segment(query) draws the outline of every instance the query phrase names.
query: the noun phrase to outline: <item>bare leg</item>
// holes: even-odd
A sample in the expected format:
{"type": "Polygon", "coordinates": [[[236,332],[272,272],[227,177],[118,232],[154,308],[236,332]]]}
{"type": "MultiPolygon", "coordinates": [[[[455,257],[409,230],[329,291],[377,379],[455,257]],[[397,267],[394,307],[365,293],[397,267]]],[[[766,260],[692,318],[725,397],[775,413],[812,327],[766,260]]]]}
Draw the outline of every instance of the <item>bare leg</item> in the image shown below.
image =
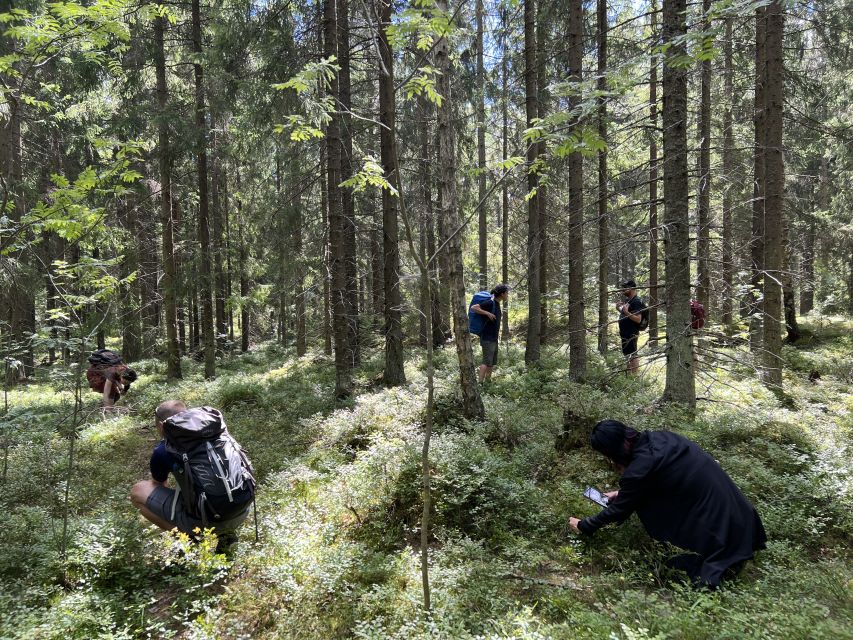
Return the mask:
{"type": "Polygon", "coordinates": [[[168,531],[174,529],[175,525],[171,523],[150,511],[146,505],[148,498],[155,488],[163,485],[153,480],[144,480],[136,483],[132,488],[129,498],[132,503],[146,519],[164,530],[168,531]]]}
{"type": "Polygon", "coordinates": [[[486,379],[489,368],[486,364],[481,364],[478,370],[479,382],[482,383],[486,379]]]}
{"type": "Polygon", "coordinates": [[[484,365],[486,370],[485,375],[485,380],[490,380],[492,375],[493,367],[487,366],[484,365]]]}
{"type": "Polygon", "coordinates": [[[636,355],[632,355],[629,361],[629,367],[628,365],[629,373],[636,376],[639,372],[639,360],[636,355]]]}

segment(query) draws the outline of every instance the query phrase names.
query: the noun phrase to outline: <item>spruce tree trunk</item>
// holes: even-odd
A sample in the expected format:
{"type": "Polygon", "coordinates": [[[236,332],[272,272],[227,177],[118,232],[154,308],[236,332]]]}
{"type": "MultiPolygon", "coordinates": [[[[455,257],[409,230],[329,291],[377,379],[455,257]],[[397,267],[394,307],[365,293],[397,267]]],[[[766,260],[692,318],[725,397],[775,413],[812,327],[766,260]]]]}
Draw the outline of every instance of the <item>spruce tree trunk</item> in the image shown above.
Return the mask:
{"type": "MultiPolygon", "coordinates": [[[[525,354],[525,362],[528,366],[537,364],[540,357],[540,340],[541,316],[539,274],[541,269],[540,260],[540,249],[538,195],[534,195],[528,199],[527,279],[528,291],[528,316],[527,339],[525,354]]],[[[538,117],[535,20],[536,14],[535,0],[524,0],[524,48],[526,107],[527,127],[531,127],[534,119],[538,117]]],[[[538,144],[529,144],[527,151],[528,173],[528,192],[533,193],[538,189],[538,175],[530,170],[536,162],[538,155],[538,144]]]]}
{"type": "MultiPolygon", "coordinates": [[[[320,165],[320,211],[323,227],[323,262],[322,266],[323,294],[323,305],[322,328],[324,353],[328,356],[333,354],[332,340],[333,336],[331,296],[331,282],[332,278],[330,260],[330,232],[327,173],[327,143],[325,139],[319,143],[320,165]]],[[[325,16],[325,3],[318,3],[317,30],[317,42],[320,59],[328,53],[324,42],[325,16]]],[[[321,99],[325,97],[326,87],[323,79],[318,79],[318,94],[321,99]]]]}
{"type": "MultiPolygon", "coordinates": [[[[419,99],[421,118],[420,128],[421,166],[421,183],[423,196],[424,226],[426,235],[425,242],[425,255],[431,259],[436,254],[435,219],[433,205],[433,176],[431,171],[433,164],[433,152],[430,142],[430,126],[432,107],[430,101],[422,95],[419,99]]],[[[437,259],[432,259],[427,265],[431,282],[429,289],[430,299],[423,310],[424,314],[429,313],[431,317],[430,327],[432,344],[436,347],[441,347],[447,339],[443,326],[441,311],[441,300],[439,296],[439,265],[444,259],[444,251],[437,259]]]]}
{"type": "MultiPolygon", "coordinates": [[[[446,221],[444,242],[448,257],[448,285],[450,290],[454,335],[460,371],[460,378],[464,415],[470,419],[483,419],[484,408],[475,374],[475,366],[468,327],[467,304],[462,253],[462,222],[458,206],[456,183],[456,160],[455,133],[452,122],[452,105],[451,82],[452,68],[450,62],[447,38],[442,36],[435,46],[435,63],[440,74],[437,81],[437,91],[444,98],[438,109],[438,152],[442,198],[441,217],[446,221]]],[[[447,12],[447,0],[438,0],[437,4],[440,11],[447,12]]]]}
{"type": "MultiPolygon", "coordinates": [[[[123,302],[121,310],[122,340],[121,354],[126,362],[132,362],[138,360],[142,353],[139,305],[139,281],[136,279],[123,290],[123,302]]],[[[122,262],[122,277],[126,278],[137,268],[139,261],[139,248],[136,242],[135,229],[137,225],[137,208],[124,197],[119,202],[123,224],[128,233],[129,240],[124,250],[124,256],[122,262]]],[[[48,309],[54,308],[55,287],[48,276],[48,309]]],[[[157,36],[155,26],[155,42],[157,36]]]]}
{"type": "Polygon", "coordinates": [[[765,198],[764,237],[764,315],[762,349],[763,378],[766,384],[774,390],[782,391],[781,339],[782,301],[782,290],[784,255],[783,239],[784,217],[784,192],[783,117],[784,63],[783,56],[784,14],[780,0],[775,0],[766,6],[764,87],[765,93],[765,147],[764,156],[765,198]]]}
{"type": "Polygon", "coordinates": [[[303,240],[302,227],[304,223],[301,198],[297,198],[297,204],[295,208],[295,218],[293,228],[293,243],[295,275],[296,279],[295,296],[295,314],[296,352],[298,357],[305,356],[307,349],[306,322],[305,291],[305,257],[303,253],[303,240]]]}
{"type": "Polygon", "coordinates": [[[155,215],[153,210],[146,206],[140,207],[141,215],[137,220],[136,235],[136,240],[140,249],[139,256],[142,334],[143,350],[146,357],[154,357],[157,341],[159,313],[158,306],[158,279],[159,263],[155,242],[150,233],[155,228],[155,215]]]}
{"type": "MultiPolygon", "coordinates": [[[[711,179],[710,153],[711,145],[711,60],[704,60],[700,63],[701,77],[699,128],[700,146],[698,168],[698,209],[697,213],[698,223],[697,251],[698,265],[698,285],[696,293],[697,300],[704,306],[707,318],[711,315],[710,294],[710,232],[711,218],[710,201],[711,179]]],[[[703,31],[710,29],[710,18],[711,0],[703,0],[703,31]]]]}
{"type": "MultiPolygon", "coordinates": [[[[501,72],[502,90],[501,108],[502,112],[502,158],[505,162],[508,157],[508,104],[509,100],[508,93],[508,66],[507,62],[509,55],[507,48],[508,42],[508,9],[502,5],[501,11],[502,27],[501,72]]],[[[502,209],[501,213],[502,229],[502,282],[507,284],[509,280],[508,271],[509,247],[509,194],[508,180],[503,180],[501,185],[502,193],[502,209]]],[[[505,342],[509,341],[508,301],[503,303],[501,338],[505,342]]]]}
{"type": "Polygon", "coordinates": [[[186,293],[187,285],[186,278],[182,277],[183,267],[186,261],[183,251],[179,248],[183,245],[181,241],[183,235],[181,202],[172,192],[171,212],[173,224],[174,251],[176,276],[175,284],[176,300],[176,316],[178,331],[179,351],[181,355],[186,354],[188,349],[187,336],[187,324],[186,293]]]}
{"type": "Polygon", "coordinates": [[[175,226],[172,208],[171,171],[167,109],[168,101],[168,90],[166,80],[164,37],[166,26],[166,19],[159,15],[155,20],[154,28],[155,38],[155,56],[156,90],[159,115],[158,122],[158,130],[160,182],[160,192],[159,196],[162,231],[162,256],[163,268],[162,287],[164,303],[167,347],[167,377],[173,379],[182,378],[179,343],[178,342],[177,296],[178,292],[175,247],[175,226]]]}
{"type": "Polygon", "coordinates": [[[792,275],[793,249],[790,240],[790,228],[786,218],[783,222],[782,238],[783,252],[782,281],[784,314],[786,333],[784,340],[785,344],[795,344],[801,336],[798,324],[796,309],[796,300],[792,275]]]}
{"type": "MultiPolygon", "coordinates": [[[[605,148],[598,153],[598,243],[599,247],[598,292],[598,352],[604,355],[607,351],[607,343],[609,314],[608,279],[608,237],[609,233],[607,213],[608,207],[607,172],[607,152],[605,148]]],[[[597,0],[597,24],[598,48],[597,71],[598,75],[597,84],[598,90],[603,93],[607,87],[606,77],[607,61],[607,39],[608,25],[606,0],[597,0]]],[[[599,98],[598,115],[598,133],[601,140],[607,141],[607,106],[603,95],[599,98]]]]}
{"type": "MultiPolygon", "coordinates": [[[[352,351],[349,345],[350,334],[348,330],[349,306],[346,264],[343,239],[345,224],[339,185],[342,181],[341,174],[341,163],[340,114],[336,109],[326,126],[327,183],[329,216],[329,264],[331,275],[331,296],[336,377],[335,396],[342,399],[352,392],[352,351]]],[[[324,0],[324,57],[337,56],[337,21],[336,0],[324,0]]],[[[339,95],[337,74],[330,82],[330,96],[337,101],[339,95]]]]}
{"type": "Polygon", "coordinates": [[[734,142],[733,137],[733,57],[732,34],[732,18],[728,17],[725,23],[724,50],[724,91],[722,169],[724,178],[722,210],[722,277],[723,281],[722,304],[722,321],[725,326],[731,326],[733,322],[733,275],[734,269],[732,243],[732,195],[734,142]]]}
{"type": "MultiPolygon", "coordinates": [[[[548,199],[549,191],[546,183],[540,179],[537,197],[539,252],[540,329],[540,344],[546,344],[548,332],[548,302],[547,298],[549,282],[548,277],[549,272],[547,223],[548,217],[548,199]]],[[[547,116],[547,75],[546,52],[549,14],[542,8],[548,6],[541,2],[537,9],[537,48],[536,52],[537,110],[540,119],[547,116]]],[[[541,161],[545,161],[547,153],[547,145],[545,140],[539,140],[537,154],[541,161]]]]}
{"type": "MultiPolygon", "coordinates": [[[[353,368],[360,364],[359,294],[360,290],[356,238],[357,234],[353,190],[349,187],[340,187],[343,220],[342,239],[343,257],[346,275],[347,349],[347,355],[353,368]]],[[[352,107],[351,102],[350,60],[348,0],[337,0],[337,17],[336,15],[338,62],[340,68],[338,94],[341,112],[339,116],[341,148],[340,160],[341,182],[348,180],[353,174],[352,160],[353,156],[352,128],[350,112],[352,107]]]]}
{"type": "Polygon", "coordinates": [[[483,0],[475,0],[476,42],[476,121],[477,131],[478,201],[479,286],[480,290],[488,290],[488,251],[486,191],[485,107],[485,76],[483,56],[484,52],[484,17],[483,0]]]}
{"type": "Polygon", "coordinates": [[[695,384],[693,367],[690,301],[690,258],[688,200],[687,135],[687,70],[675,64],[687,54],[683,39],[687,32],[686,21],[686,0],[663,0],[663,45],[669,45],[664,59],[663,87],[664,200],[666,304],[667,324],[665,400],[682,403],[691,407],[695,406],[695,384]]]}
{"type": "Polygon", "coordinates": [[[226,316],[226,287],[224,267],[223,242],[223,212],[222,181],[223,175],[221,153],[222,134],[217,130],[215,115],[211,109],[210,122],[210,128],[212,140],[211,194],[212,236],[212,254],[214,270],[214,288],[215,338],[218,349],[224,348],[228,330],[226,316]]]}
{"type": "Polygon", "coordinates": [[[198,236],[200,251],[200,260],[198,276],[198,285],[201,302],[201,311],[200,320],[205,362],[205,377],[210,378],[215,375],[216,361],[216,350],[214,334],[214,319],[212,299],[212,270],[210,248],[207,153],[207,123],[204,90],[203,68],[201,62],[202,51],[200,5],[200,0],[192,0],[192,44],[194,56],[195,105],[196,145],[199,198],[198,221],[198,236]]]}
{"type": "MultiPolygon", "coordinates": [[[[657,95],[658,79],[658,55],[651,56],[650,67],[649,96],[650,130],[649,153],[649,229],[650,233],[649,250],[649,344],[656,344],[659,338],[659,316],[658,311],[661,301],[658,283],[659,260],[658,253],[659,246],[658,213],[658,101],[657,95]]],[[[652,0],[651,11],[651,28],[653,47],[659,43],[659,36],[657,26],[657,0],[652,0]]]]}
{"type": "MultiPolygon", "coordinates": [[[[583,158],[579,151],[569,155],[568,165],[569,169],[569,352],[570,362],[569,373],[572,380],[582,380],[586,374],[586,341],[583,258],[584,254],[583,231],[583,158]]],[[[582,80],[583,48],[583,31],[584,17],[582,0],[571,0],[569,7],[569,49],[568,56],[570,81],[577,83],[578,91],[582,80]]],[[[581,96],[573,92],[569,99],[570,109],[575,109],[580,104],[581,96]]],[[[580,121],[575,121],[572,125],[572,131],[579,133],[580,121]]]]}
{"type": "Polygon", "coordinates": [[[751,263],[750,322],[750,349],[757,358],[761,350],[763,312],[762,292],[765,261],[765,165],[764,160],[765,150],[766,118],[765,95],[766,84],[765,73],[766,8],[763,6],[756,9],[755,20],[755,38],[756,42],[755,57],[754,128],[755,145],[754,158],[754,176],[752,212],[751,263]]]}
{"type": "MultiPolygon", "coordinates": [[[[387,189],[382,189],[383,233],[384,302],[385,362],[383,380],[386,385],[395,386],[405,383],[402,323],[402,299],[400,289],[400,260],[397,197],[387,189]]],[[[397,183],[395,149],[395,105],[393,55],[386,31],[391,24],[391,0],[377,0],[380,21],[379,36],[379,51],[380,61],[379,78],[380,142],[381,160],[385,177],[392,185],[397,183]]]]}

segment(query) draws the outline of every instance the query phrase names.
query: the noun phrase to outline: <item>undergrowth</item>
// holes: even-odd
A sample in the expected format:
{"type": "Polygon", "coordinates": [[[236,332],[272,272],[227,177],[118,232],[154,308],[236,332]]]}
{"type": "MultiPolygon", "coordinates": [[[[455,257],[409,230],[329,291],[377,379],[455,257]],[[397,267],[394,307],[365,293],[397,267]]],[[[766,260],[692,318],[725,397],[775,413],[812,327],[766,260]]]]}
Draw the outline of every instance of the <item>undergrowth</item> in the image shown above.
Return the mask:
{"type": "Polygon", "coordinates": [[[546,350],[540,370],[527,372],[520,346],[501,347],[501,367],[484,393],[487,420],[475,424],[460,417],[455,358],[451,350],[438,351],[436,420],[431,459],[435,506],[430,551],[433,610],[422,611],[419,563],[420,454],[426,381],[423,360],[413,354],[406,364],[407,385],[396,390],[376,387],[382,354],[373,354],[359,373],[356,396],[343,406],[333,405],[333,361],[317,352],[300,358],[272,343],[222,362],[216,380],[204,381],[198,364],[185,360],[185,379],[167,384],[161,363],[134,363],[141,375],[119,412],[103,416],[94,393],[86,396],[69,493],[67,552],[61,555],[71,393],[67,373],[41,371],[37,382],[10,393],[11,412],[0,421],[8,449],[0,536],[0,635],[4,638],[603,638],[607,639],[800,638],[853,638],[850,549],[853,540],[851,322],[823,319],[808,324],[802,346],[786,347],[786,397],[782,402],[749,377],[706,363],[700,382],[703,400],[696,414],[657,404],[662,382],[661,362],[650,365],[639,380],[612,373],[620,359],[592,357],[590,378],[583,384],[569,382],[565,350],[546,350]],[[591,425],[606,416],[646,429],[671,429],[695,439],[717,459],[759,510],[769,537],[768,547],[732,582],[716,592],[694,591],[663,567],[671,550],[650,540],[636,518],[587,540],[568,531],[567,518],[595,513],[581,494],[587,484],[607,490],[618,481],[612,470],[584,444],[591,425]],[[198,546],[145,525],[126,499],[131,484],[144,476],[155,437],[152,418],[157,403],[171,397],[222,408],[230,430],[249,451],[261,478],[258,497],[259,543],[248,520],[233,563],[216,554],[210,536],[198,546]]]}

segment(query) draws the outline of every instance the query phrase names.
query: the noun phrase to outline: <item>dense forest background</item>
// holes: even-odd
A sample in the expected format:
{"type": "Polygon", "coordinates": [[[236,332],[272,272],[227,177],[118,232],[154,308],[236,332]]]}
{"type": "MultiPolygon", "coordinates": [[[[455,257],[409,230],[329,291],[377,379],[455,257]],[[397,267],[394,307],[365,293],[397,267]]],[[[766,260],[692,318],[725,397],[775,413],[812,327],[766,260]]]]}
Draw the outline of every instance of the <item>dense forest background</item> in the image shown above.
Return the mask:
{"type": "Polygon", "coordinates": [[[851,3],[729,0],[627,2],[447,0],[141,4],[124,0],[53,2],[0,0],[0,347],[4,361],[2,539],[0,633],[5,637],[579,637],[651,638],[678,637],[850,637],[850,466],[853,284],[851,3]],[[583,446],[591,424],[604,417],[687,433],[717,456],[765,518],[772,545],[730,592],[700,595],[672,583],[643,561],[662,555],[634,522],[592,544],[571,538],[565,518],[588,507],[576,495],[588,484],[615,480],[583,446]],[[153,407],[172,396],[220,407],[261,471],[260,543],[248,542],[234,563],[179,538],[154,537],[130,513],[125,489],[146,471],[153,407]],[[467,306],[472,294],[500,282],[512,287],[502,326],[501,364],[490,386],[476,381],[477,345],[468,333],[467,306]],[[86,355],[104,346],[119,350],[141,377],[117,410],[104,414],[83,378],[86,355]],[[619,282],[634,278],[651,317],[640,342],[641,376],[627,377],[616,327],[619,282]],[[706,309],[706,326],[691,330],[691,299],[706,309]]]}

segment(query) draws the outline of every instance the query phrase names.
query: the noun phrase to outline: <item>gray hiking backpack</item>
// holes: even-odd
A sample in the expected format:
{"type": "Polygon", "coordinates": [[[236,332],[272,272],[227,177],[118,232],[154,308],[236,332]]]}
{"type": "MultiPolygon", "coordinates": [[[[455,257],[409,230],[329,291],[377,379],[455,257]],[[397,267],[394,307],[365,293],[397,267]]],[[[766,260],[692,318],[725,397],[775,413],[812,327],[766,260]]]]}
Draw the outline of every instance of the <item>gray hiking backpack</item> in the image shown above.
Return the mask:
{"type": "Polygon", "coordinates": [[[187,512],[201,520],[204,526],[226,521],[245,511],[254,498],[256,482],[251,463],[243,450],[228,432],[221,412],[210,407],[201,407],[186,410],[168,418],[164,423],[166,450],[183,461],[182,467],[175,470],[174,474],[187,512]]]}

